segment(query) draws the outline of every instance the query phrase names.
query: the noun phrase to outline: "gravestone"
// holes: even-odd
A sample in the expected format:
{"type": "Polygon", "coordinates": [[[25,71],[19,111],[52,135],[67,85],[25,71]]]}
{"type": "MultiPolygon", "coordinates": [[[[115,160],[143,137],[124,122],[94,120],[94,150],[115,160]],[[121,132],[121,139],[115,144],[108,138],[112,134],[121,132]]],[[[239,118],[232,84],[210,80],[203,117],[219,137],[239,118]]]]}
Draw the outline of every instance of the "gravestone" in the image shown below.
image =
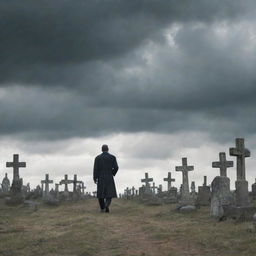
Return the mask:
{"type": "Polygon", "coordinates": [[[131,195],[131,189],[130,189],[127,187],[124,191],[125,197],[128,199],[131,195]]]}
{"type": "Polygon", "coordinates": [[[204,181],[203,186],[199,186],[198,188],[197,205],[203,206],[207,206],[210,205],[211,193],[210,186],[207,186],[207,176],[204,176],[204,181]]]}
{"type": "Polygon", "coordinates": [[[193,204],[195,204],[196,198],[197,200],[196,189],[195,183],[193,180],[191,183],[191,193],[190,193],[192,201],[193,201],[193,204]]]}
{"type": "Polygon", "coordinates": [[[156,193],[157,186],[155,186],[155,182],[153,182],[153,186],[151,187],[152,189],[153,194],[155,195],[156,193]]]}
{"type": "Polygon", "coordinates": [[[168,177],[163,179],[163,180],[167,182],[167,191],[170,191],[172,187],[172,182],[173,182],[176,180],[171,177],[171,172],[168,172],[168,177]]]}
{"type": "Polygon", "coordinates": [[[182,172],[182,186],[181,197],[179,203],[181,205],[189,205],[193,204],[193,201],[190,195],[189,191],[189,187],[188,172],[194,170],[194,166],[188,166],[187,163],[187,158],[182,158],[182,166],[176,166],[176,171],[178,171],[182,172]]]}
{"type": "Polygon", "coordinates": [[[142,181],[140,182],[145,183],[144,193],[151,194],[152,194],[152,192],[150,186],[150,182],[154,181],[153,180],[153,178],[149,178],[148,173],[145,173],[145,178],[140,180],[142,181]]]}
{"type": "Polygon", "coordinates": [[[5,176],[2,181],[2,193],[6,194],[9,193],[10,189],[10,181],[8,177],[7,173],[5,173],[5,176]]]}
{"type": "Polygon", "coordinates": [[[24,168],[26,167],[26,163],[24,162],[19,162],[19,156],[18,154],[14,154],[13,157],[13,162],[6,162],[6,167],[9,168],[13,168],[13,179],[10,191],[10,198],[7,198],[6,201],[7,204],[18,204],[23,203],[24,199],[24,197],[22,193],[23,180],[19,177],[19,168],[24,168]]]}
{"type": "Polygon", "coordinates": [[[211,194],[211,216],[220,218],[223,216],[224,212],[224,207],[228,206],[232,206],[234,203],[234,199],[232,194],[230,190],[230,180],[227,176],[227,168],[234,166],[232,161],[228,161],[226,160],[226,156],[224,152],[219,153],[219,162],[213,162],[212,165],[213,168],[219,168],[220,170],[220,176],[215,177],[211,184],[212,193],[211,194]]]}
{"type": "Polygon", "coordinates": [[[68,177],[68,175],[65,175],[63,180],[61,180],[59,184],[62,185],[64,184],[65,186],[63,196],[63,200],[65,200],[69,199],[69,195],[68,184],[72,184],[73,182],[73,180],[69,180],[68,177]]]}
{"type": "Polygon", "coordinates": [[[49,184],[52,184],[53,182],[53,180],[49,180],[49,174],[46,174],[45,176],[45,180],[41,180],[41,184],[45,184],[45,189],[43,191],[43,200],[48,200],[49,196],[49,184]]]}
{"type": "Polygon", "coordinates": [[[246,157],[250,157],[250,151],[247,149],[245,147],[243,138],[237,138],[236,141],[236,147],[234,148],[230,148],[230,154],[231,156],[235,156],[237,159],[237,179],[235,183],[236,191],[235,193],[236,197],[236,206],[245,207],[249,206],[250,202],[249,198],[248,185],[248,181],[246,181],[245,168],[245,159],[246,157]]]}

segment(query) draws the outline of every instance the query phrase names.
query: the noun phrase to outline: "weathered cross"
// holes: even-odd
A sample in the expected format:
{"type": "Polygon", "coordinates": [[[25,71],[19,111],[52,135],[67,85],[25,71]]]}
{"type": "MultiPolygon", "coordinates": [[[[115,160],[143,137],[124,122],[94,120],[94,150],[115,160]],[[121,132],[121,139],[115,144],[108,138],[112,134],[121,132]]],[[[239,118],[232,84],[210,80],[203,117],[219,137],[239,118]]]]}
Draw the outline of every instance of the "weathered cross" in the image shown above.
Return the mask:
{"type": "Polygon", "coordinates": [[[182,181],[183,193],[185,194],[189,194],[189,188],[188,177],[188,173],[189,171],[193,171],[194,170],[194,166],[188,166],[187,163],[187,158],[182,158],[182,166],[176,166],[176,171],[181,171],[182,173],[182,181]]]}
{"type": "Polygon", "coordinates": [[[219,155],[219,160],[221,161],[217,162],[212,162],[212,167],[215,168],[220,168],[220,176],[228,177],[227,176],[227,168],[232,167],[233,167],[233,161],[228,161],[226,160],[226,156],[225,152],[220,152],[219,155]]]}
{"type": "Polygon", "coordinates": [[[141,179],[141,182],[145,182],[146,187],[150,187],[149,181],[150,182],[154,181],[153,180],[153,178],[149,178],[148,175],[148,173],[145,173],[145,179],[141,179]]]}
{"type": "Polygon", "coordinates": [[[19,181],[20,177],[19,179],[19,168],[25,168],[26,166],[26,162],[19,162],[19,156],[18,154],[14,154],[13,157],[13,162],[6,162],[6,167],[13,167],[13,181],[19,181]]]}
{"type": "Polygon", "coordinates": [[[45,184],[45,189],[44,194],[46,197],[49,193],[49,184],[53,183],[53,180],[49,180],[49,174],[46,174],[45,176],[45,180],[41,180],[41,183],[44,184],[45,184]]]}
{"type": "Polygon", "coordinates": [[[77,181],[77,183],[79,183],[81,187],[82,191],[82,194],[84,194],[86,187],[85,185],[84,187],[84,182],[82,181],[77,181]]]}
{"type": "Polygon", "coordinates": [[[162,185],[160,184],[158,188],[158,193],[161,193],[162,191],[162,185]]]}
{"type": "Polygon", "coordinates": [[[68,175],[65,175],[65,179],[60,181],[59,185],[60,183],[60,185],[65,184],[65,188],[64,191],[67,192],[68,192],[68,184],[74,183],[73,182],[73,180],[68,180],[68,175]]]}
{"type": "Polygon", "coordinates": [[[168,177],[163,179],[164,181],[168,182],[168,192],[171,188],[172,182],[176,181],[174,180],[176,179],[172,179],[171,174],[171,172],[168,172],[168,177]]]}
{"type": "Polygon", "coordinates": [[[153,182],[153,186],[151,186],[153,193],[156,194],[156,189],[159,187],[155,186],[155,182],[153,182]]]}
{"type": "Polygon", "coordinates": [[[243,138],[236,138],[236,148],[230,148],[229,151],[231,156],[236,156],[237,158],[237,180],[245,180],[245,159],[246,157],[250,157],[250,151],[247,149],[245,147],[243,138]]]}

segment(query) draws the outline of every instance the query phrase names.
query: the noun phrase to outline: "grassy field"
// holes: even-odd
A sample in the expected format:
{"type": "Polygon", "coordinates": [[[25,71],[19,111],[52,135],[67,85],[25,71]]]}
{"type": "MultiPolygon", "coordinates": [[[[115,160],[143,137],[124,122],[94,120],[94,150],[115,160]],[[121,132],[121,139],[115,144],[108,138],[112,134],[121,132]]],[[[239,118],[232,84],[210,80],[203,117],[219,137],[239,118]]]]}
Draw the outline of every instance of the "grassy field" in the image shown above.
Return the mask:
{"type": "Polygon", "coordinates": [[[38,210],[34,212],[30,209],[25,207],[7,207],[0,203],[0,256],[37,256],[41,255],[48,256],[92,256],[96,255],[107,256],[123,256],[127,255],[134,256],[181,256],[185,255],[224,256],[251,256],[256,255],[256,234],[247,232],[252,223],[236,223],[231,221],[217,222],[209,217],[209,210],[206,206],[194,213],[186,214],[181,214],[174,211],[174,206],[167,205],[161,206],[145,206],[133,201],[121,199],[114,200],[109,214],[99,212],[96,199],[89,199],[75,203],[67,203],[57,207],[52,207],[41,205],[38,210]]]}

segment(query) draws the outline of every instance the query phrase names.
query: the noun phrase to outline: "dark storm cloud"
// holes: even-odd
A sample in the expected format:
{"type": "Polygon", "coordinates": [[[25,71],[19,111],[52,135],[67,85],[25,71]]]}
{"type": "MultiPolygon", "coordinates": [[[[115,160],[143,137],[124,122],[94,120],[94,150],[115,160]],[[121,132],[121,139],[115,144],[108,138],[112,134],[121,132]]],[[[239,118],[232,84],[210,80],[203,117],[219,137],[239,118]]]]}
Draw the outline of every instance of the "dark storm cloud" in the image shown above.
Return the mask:
{"type": "Polygon", "coordinates": [[[256,107],[254,102],[256,75],[254,68],[256,64],[256,55],[255,42],[247,25],[255,26],[255,21],[251,16],[254,5],[251,1],[100,1],[23,1],[1,2],[0,79],[1,84],[0,97],[1,134],[23,136],[30,139],[48,139],[95,136],[123,132],[136,132],[147,131],[159,133],[172,133],[186,131],[208,132],[212,137],[222,140],[232,139],[231,137],[255,133],[256,123],[254,112],[256,107]]]}
{"type": "MultiPolygon", "coordinates": [[[[250,10],[251,1],[234,1],[230,0],[220,1],[191,0],[181,1],[156,1],[152,0],[116,1],[112,0],[104,1],[93,0],[89,1],[72,0],[18,1],[1,1],[0,6],[1,19],[0,28],[1,33],[0,48],[0,65],[1,71],[0,82],[5,83],[33,83],[57,85],[62,84],[71,84],[66,74],[77,73],[76,65],[89,61],[102,60],[107,60],[122,56],[142,44],[147,40],[162,40],[162,29],[172,22],[201,21],[208,22],[218,19],[226,19],[235,18],[250,10]]],[[[79,74],[74,85],[79,84],[79,74]]],[[[84,71],[90,72],[90,69],[84,71]]]]}

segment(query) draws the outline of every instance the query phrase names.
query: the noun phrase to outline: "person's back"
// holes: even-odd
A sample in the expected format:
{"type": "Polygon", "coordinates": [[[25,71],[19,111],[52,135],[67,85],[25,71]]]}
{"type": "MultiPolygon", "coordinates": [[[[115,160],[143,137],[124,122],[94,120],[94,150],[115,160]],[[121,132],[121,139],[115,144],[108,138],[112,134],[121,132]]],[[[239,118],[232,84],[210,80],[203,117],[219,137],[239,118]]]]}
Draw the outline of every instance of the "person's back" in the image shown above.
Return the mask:
{"type": "Polygon", "coordinates": [[[97,196],[99,200],[100,207],[102,212],[105,210],[105,212],[109,212],[109,208],[111,201],[111,199],[117,197],[117,196],[114,179],[113,177],[117,173],[118,169],[117,161],[116,160],[115,156],[112,155],[108,153],[108,146],[103,144],[102,149],[103,153],[99,155],[95,158],[93,176],[94,181],[97,185],[97,196]]]}

